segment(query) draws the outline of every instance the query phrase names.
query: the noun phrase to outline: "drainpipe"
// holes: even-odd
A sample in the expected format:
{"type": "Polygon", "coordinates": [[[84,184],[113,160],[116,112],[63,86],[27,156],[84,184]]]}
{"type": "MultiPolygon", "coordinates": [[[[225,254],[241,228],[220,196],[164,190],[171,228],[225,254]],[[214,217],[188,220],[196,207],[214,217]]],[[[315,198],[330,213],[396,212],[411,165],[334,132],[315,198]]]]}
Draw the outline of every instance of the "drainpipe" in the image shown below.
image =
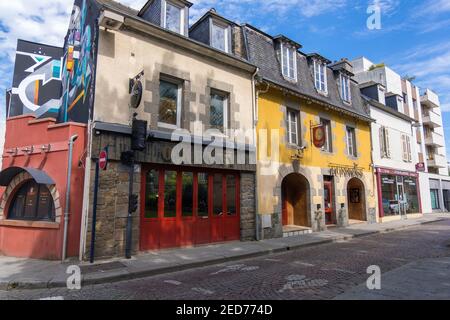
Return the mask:
{"type": "Polygon", "coordinates": [[[69,140],[68,144],[69,144],[68,168],[67,182],[66,191],[65,203],[64,220],[64,226],[62,254],[62,261],[63,263],[66,259],[67,244],[68,228],[69,217],[70,205],[70,194],[71,184],[72,166],[73,146],[79,135],[73,135],[69,140]]]}

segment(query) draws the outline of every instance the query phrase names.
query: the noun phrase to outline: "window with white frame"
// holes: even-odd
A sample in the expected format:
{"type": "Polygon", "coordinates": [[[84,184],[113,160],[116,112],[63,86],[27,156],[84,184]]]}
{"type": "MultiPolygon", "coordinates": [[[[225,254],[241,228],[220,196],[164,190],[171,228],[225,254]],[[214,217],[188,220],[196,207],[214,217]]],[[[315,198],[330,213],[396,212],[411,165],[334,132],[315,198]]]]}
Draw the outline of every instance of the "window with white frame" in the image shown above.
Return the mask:
{"type": "Polygon", "coordinates": [[[281,43],[281,54],[282,72],[283,76],[292,80],[298,81],[297,80],[297,63],[296,54],[297,50],[293,47],[285,43],[281,43]]]}
{"type": "Polygon", "coordinates": [[[229,113],[228,94],[221,92],[216,91],[212,91],[210,98],[210,127],[218,130],[225,134],[228,127],[228,115],[229,113]]]}
{"type": "Polygon", "coordinates": [[[401,135],[402,151],[402,157],[405,162],[411,162],[412,160],[411,145],[410,136],[406,135],[407,134],[403,134],[401,135]]]}
{"type": "Polygon", "coordinates": [[[184,34],[184,28],[185,30],[184,21],[185,20],[184,13],[184,8],[174,3],[169,1],[165,1],[164,4],[165,8],[164,13],[164,28],[169,30],[180,34],[184,34]]]}
{"type": "Polygon", "coordinates": [[[389,132],[388,128],[387,128],[383,126],[379,128],[379,134],[380,150],[380,154],[381,158],[390,158],[390,149],[389,132]]]}
{"type": "Polygon", "coordinates": [[[356,137],[356,133],[355,128],[351,127],[347,127],[346,129],[347,135],[347,150],[349,155],[353,157],[357,157],[357,152],[356,137]]]}
{"type": "Polygon", "coordinates": [[[181,123],[181,116],[182,94],[182,83],[178,82],[174,82],[162,79],[160,81],[160,95],[158,121],[158,126],[160,127],[172,129],[179,128],[181,123]]]}
{"type": "Polygon", "coordinates": [[[230,52],[229,43],[230,38],[229,31],[230,31],[228,26],[223,25],[219,24],[216,22],[212,22],[211,31],[211,46],[219,50],[226,52],[230,52]]]}
{"type": "Polygon", "coordinates": [[[314,60],[314,73],[315,85],[316,89],[322,92],[327,93],[327,83],[326,64],[323,62],[318,60],[314,60]]]}
{"type": "Polygon", "coordinates": [[[350,77],[347,75],[341,73],[340,75],[341,93],[341,98],[346,102],[351,102],[350,80],[350,77]]]}
{"type": "Polygon", "coordinates": [[[325,134],[325,143],[322,149],[327,152],[333,152],[332,135],[331,121],[327,119],[320,119],[320,122],[324,128],[325,134]]]}
{"type": "Polygon", "coordinates": [[[288,109],[287,114],[287,122],[288,140],[289,144],[295,145],[299,145],[300,141],[299,136],[299,114],[297,111],[291,110],[288,109]]]}

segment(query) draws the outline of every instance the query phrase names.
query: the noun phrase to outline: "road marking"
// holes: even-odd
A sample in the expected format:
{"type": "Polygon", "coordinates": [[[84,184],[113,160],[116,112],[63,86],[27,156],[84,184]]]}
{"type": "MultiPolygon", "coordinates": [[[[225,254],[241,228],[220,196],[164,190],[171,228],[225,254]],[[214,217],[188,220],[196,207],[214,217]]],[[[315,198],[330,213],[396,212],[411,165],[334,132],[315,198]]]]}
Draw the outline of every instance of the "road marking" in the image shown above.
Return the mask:
{"type": "Polygon", "coordinates": [[[266,261],[277,262],[281,262],[281,260],[279,259],[272,259],[268,258],[264,260],[266,261]]]}
{"type": "Polygon", "coordinates": [[[316,265],[308,263],[307,263],[300,261],[295,261],[292,263],[305,266],[309,267],[313,267],[316,265]]]}
{"type": "Polygon", "coordinates": [[[182,284],[183,283],[175,280],[166,280],[164,281],[165,283],[172,284],[178,286],[182,284]]]}
{"type": "Polygon", "coordinates": [[[202,288],[198,287],[195,287],[190,290],[206,295],[213,295],[214,293],[214,291],[209,290],[202,288]]]}
{"type": "Polygon", "coordinates": [[[259,266],[247,266],[244,264],[237,264],[239,265],[234,265],[228,266],[216,272],[209,274],[212,275],[216,275],[221,273],[236,272],[245,272],[257,270],[259,269],[259,266]]]}
{"type": "Polygon", "coordinates": [[[322,268],[321,271],[333,271],[345,273],[352,274],[357,274],[357,272],[355,272],[348,270],[337,268],[322,268]]]}
{"type": "Polygon", "coordinates": [[[56,296],[54,297],[49,297],[38,299],[41,300],[64,300],[64,297],[60,296],[56,296]]]}
{"type": "Polygon", "coordinates": [[[290,275],[285,278],[288,282],[284,285],[282,289],[278,290],[279,293],[283,293],[283,292],[288,290],[292,291],[296,289],[302,289],[316,287],[322,287],[328,284],[328,281],[324,279],[308,279],[306,276],[302,275],[290,275]]]}

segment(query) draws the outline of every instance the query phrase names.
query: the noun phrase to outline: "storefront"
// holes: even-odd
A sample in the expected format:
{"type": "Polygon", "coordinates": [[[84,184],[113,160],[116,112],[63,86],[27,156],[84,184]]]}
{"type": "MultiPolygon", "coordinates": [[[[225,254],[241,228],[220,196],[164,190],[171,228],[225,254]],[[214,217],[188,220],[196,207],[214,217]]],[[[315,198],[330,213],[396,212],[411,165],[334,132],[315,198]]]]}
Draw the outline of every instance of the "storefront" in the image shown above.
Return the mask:
{"type": "Polygon", "coordinates": [[[142,251],[165,248],[195,245],[235,240],[240,240],[240,173],[211,170],[202,170],[187,168],[160,166],[150,166],[142,171],[141,208],[141,234],[140,247],[142,251]]]}
{"type": "Polygon", "coordinates": [[[378,184],[379,206],[380,217],[390,217],[399,216],[405,213],[408,214],[414,214],[421,213],[420,196],[418,177],[419,177],[417,173],[381,168],[377,168],[376,171],[378,184]]]}

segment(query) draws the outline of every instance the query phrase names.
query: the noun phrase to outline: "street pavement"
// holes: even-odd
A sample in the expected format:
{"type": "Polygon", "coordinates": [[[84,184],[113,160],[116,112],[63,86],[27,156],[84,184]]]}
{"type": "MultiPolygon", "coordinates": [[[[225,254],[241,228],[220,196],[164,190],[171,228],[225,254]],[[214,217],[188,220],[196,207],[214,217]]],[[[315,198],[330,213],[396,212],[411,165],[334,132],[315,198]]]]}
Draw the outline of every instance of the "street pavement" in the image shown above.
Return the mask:
{"type": "Polygon", "coordinates": [[[90,300],[103,299],[200,300],[219,299],[229,300],[306,299],[408,299],[412,298],[435,299],[450,299],[450,219],[398,231],[345,240],[247,259],[138,279],[112,283],[82,286],[81,290],[69,290],[65,288],[26,290],[0,291],[0,299],[71,299],[90,300]],[[371,275],[367,273],[367,267],[377,265],[381,271],[381,290],[374,291],[367,289],[366,282],[371,275]]]}

